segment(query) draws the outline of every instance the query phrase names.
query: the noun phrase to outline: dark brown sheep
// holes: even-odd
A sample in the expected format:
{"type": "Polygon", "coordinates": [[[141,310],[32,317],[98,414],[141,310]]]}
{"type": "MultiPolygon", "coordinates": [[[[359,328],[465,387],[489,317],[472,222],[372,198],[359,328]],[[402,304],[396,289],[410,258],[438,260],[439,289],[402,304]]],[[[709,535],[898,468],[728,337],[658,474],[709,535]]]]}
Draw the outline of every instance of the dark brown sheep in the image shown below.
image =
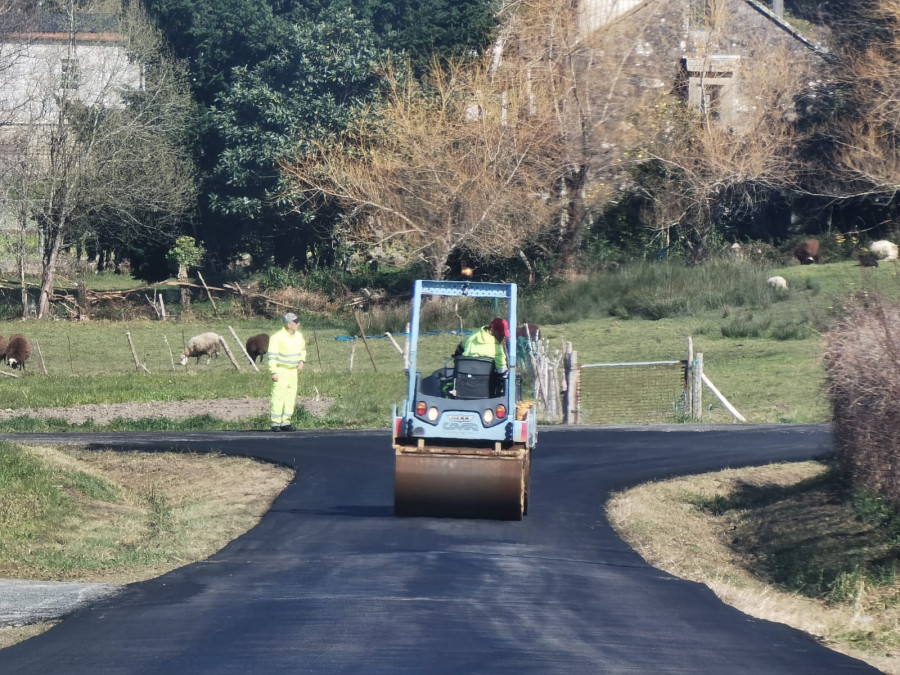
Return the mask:
{"type": "Polygon", "coordinates": [[[794,252],[794,256],[799,260],[802,265],[806,265],[818,262],[819,258],[820,242],[816,239],[806,239],[798,244],[794,252]]]}
{"type": "Polygon", "coordinates": [[[25,364],[27,360],[31,355],[32,349],[30,341],[21,334],[15,334],[10,336],[7,347],[6,354],[6,358],[7,362],[13,369],[20,368],[25,372],[25,364]]]}
{"type": "Polygon", "coordinates": [[[6,360],[6,354],[8,346],[8,340],[5,336],[0,336],[0,360],[6,360]]]}
{"type": "Polygon", "coordinates": [[[539,329],[538,325],[531,323],[527,323],[516,327],[516,338],[520,337],[534,339],[538,337],[539,329]]]}
{"type": "Polygon", "coordinates": [[[269,335],[264,333],[251,336],[246,343],[246,350],[251,359],[256,362],[258,357],[261,363],[263,358],[267,354],[269,342],[269,335]]]}
{"type": "Polygon", "coordinates": [[[860,254],[858,256],[859,265],[862,267],[879,267],[878,257],[876,254],[869,252],[870,253],[860,254]]]}

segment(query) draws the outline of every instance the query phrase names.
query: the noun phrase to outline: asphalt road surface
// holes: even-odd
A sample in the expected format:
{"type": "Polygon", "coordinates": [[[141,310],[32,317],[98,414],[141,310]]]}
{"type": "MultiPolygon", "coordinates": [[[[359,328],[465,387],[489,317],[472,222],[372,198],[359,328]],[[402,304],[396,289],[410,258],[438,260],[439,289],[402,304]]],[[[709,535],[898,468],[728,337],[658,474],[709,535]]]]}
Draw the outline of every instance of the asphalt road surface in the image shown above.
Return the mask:
{"type": "Polygon", "coordinates": [[[89,439],[98,444],[149,450],[192,449],[258,457],[295,466],[299,473],[258,526],[210,559],[126,588],[123,592],[78,610],[49,632],[0,651],[0,673],[25,674],[300,673],[539,673],[673,673],[722,675],[878,673],[868,665],[822,647],[810,637],[784,625],[754,619],[720,602],[705,586],[678,579],[650,567],[613,533],[603,514],[609,492],[653,479],[723,468],[816,457],[830,451],[829,431],[823,426],[681,427],[542,429],[533,459],[530,515],[518,522],[393,517],[393,459],[388,432],[318,432],[270,435],[260,433],[75,435],[28,437],[33,441],[89,439]]]}

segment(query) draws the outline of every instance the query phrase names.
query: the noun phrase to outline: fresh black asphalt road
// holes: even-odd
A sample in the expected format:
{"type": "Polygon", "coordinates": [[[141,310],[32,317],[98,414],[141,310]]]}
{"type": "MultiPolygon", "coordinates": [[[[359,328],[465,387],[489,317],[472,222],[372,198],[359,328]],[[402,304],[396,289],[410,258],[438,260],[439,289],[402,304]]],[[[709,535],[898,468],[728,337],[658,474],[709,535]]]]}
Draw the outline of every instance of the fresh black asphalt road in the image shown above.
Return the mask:
{"type": "Polygon", "coordinates": [[[824,426],[681,427],[542,429],[533,459],[530,513],[522,522],[397,518],[392,515],[393,459],[388,432],[355,432],[65,435],[28,437],[29,441],[87,440],[94,444],[145,450],[190,449],[256,457],[297,467],[297,476],[256,527],[205,562],[187,566],[79,610],[47,633],[0,651],[0,674],[43,675],[311,673],[531,673],[817,674],[878,672],[865,664],[829,650],[806,635],[781,624],[757,620],[721,603],[705,586],[678,579],[650,567],[612,532],[603,512],[609,492],[654,479],[724,468],[817,457],[830,451],[831,437],[824,426]]]}

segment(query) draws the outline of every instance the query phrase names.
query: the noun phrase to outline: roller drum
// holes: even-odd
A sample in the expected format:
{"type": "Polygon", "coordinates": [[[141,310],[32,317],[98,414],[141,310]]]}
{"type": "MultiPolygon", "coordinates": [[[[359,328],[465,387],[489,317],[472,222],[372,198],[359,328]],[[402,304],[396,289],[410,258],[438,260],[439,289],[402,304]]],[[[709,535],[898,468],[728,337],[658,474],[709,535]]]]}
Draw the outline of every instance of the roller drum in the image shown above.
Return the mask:
{"type": "Polygon", "coordinates": [[[398,451],[396,455],[394,499],[396,516],[417,516],[521,520],[525,511],[530,469],[527,452],[523,450],[502,455],[492,453],[464,455],[460,454],[447,455],[425,452],[398,451]]]}

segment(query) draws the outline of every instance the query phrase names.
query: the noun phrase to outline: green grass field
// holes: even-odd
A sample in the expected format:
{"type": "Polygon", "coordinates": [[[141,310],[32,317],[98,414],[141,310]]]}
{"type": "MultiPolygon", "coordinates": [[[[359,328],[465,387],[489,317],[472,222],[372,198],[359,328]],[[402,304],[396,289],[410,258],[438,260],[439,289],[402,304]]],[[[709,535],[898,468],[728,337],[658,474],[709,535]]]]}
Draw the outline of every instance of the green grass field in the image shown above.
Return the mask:
{"type": "MultiPolygon", "coordinates": [[[[829,419],[829,405],[821,389],[826,377],[822,359],[823,333],[840,317],[849,295],[864,293],[900,298],[897,264],[888,262],[873,270],[845,263],[763,270],[739,263],[716,263],[692,269],[671,263],[641,264],[537,292],[522,289],[520,320],[538,322],[552,349],[570,341],[583,363],[685,359],[689,336],[696,352],[703,352],[707,377],[749,422],[821,422],[829,419]],[[784,293],[766,287],[766,277],[784,275],[790,288],[784,293]]],[[[204,303],[194,305],[196,319],[186,320],[0,322],[0,334],[23,333],[37,345],[24,377],[0,377],[0,404],[11,409],[132,401],[162,401],[268,396],[268,380],[263,372],[254,372],[229,331],[230,326],[243,341],[257,332],[272,332],[280,326],[277,320],[228,316],[227,304],[219,307],[222,317],[204,317],[204,303]],[[191,335],[212,330],[224,335],[240,367],[237,371],[223,352],[209,364],[177,365],[182,346],[191,335]],[[135,365],[129,338],[144,369],[135,365]],[[41,373],[38,350],[48,374],[41,373]]],[[[403,359],[389,339],[371,336],[366,342],[346,340],[347,329],[327,328],[328,321],[320,318],[315,327],[300,325],[308,343],[309,361],[301,379],[299,395],[334,398],[335,403],[327,418],[304,420],[304,426],[367,428],[387,426],[392,404],[404,397],[403,359]]],[[[461,338],[448,332],[463,322],[466,328],[476,328],[492,308],[468,308],[450,310],[435,322],[445,331],[424,337],[420,346],[420,369],[426,372],[443,364],[461,338]]],[[[730,422],[733,418],[707,390],[704,394],[703,422],[730,422]]],[[[367,332],[385,329],[385,311],[360,316],[367,332]]],[[[401,307],[389,312],[388,327],[401,323],[406,311],[401,307]]],[[[3,422],[0,429],[22,428],[20,423],[3,422]]],[[[349,325],[345,316],[331,325],[349,325]]],[[[402,348],[404,337],[395,338],[402,348]]]]}

